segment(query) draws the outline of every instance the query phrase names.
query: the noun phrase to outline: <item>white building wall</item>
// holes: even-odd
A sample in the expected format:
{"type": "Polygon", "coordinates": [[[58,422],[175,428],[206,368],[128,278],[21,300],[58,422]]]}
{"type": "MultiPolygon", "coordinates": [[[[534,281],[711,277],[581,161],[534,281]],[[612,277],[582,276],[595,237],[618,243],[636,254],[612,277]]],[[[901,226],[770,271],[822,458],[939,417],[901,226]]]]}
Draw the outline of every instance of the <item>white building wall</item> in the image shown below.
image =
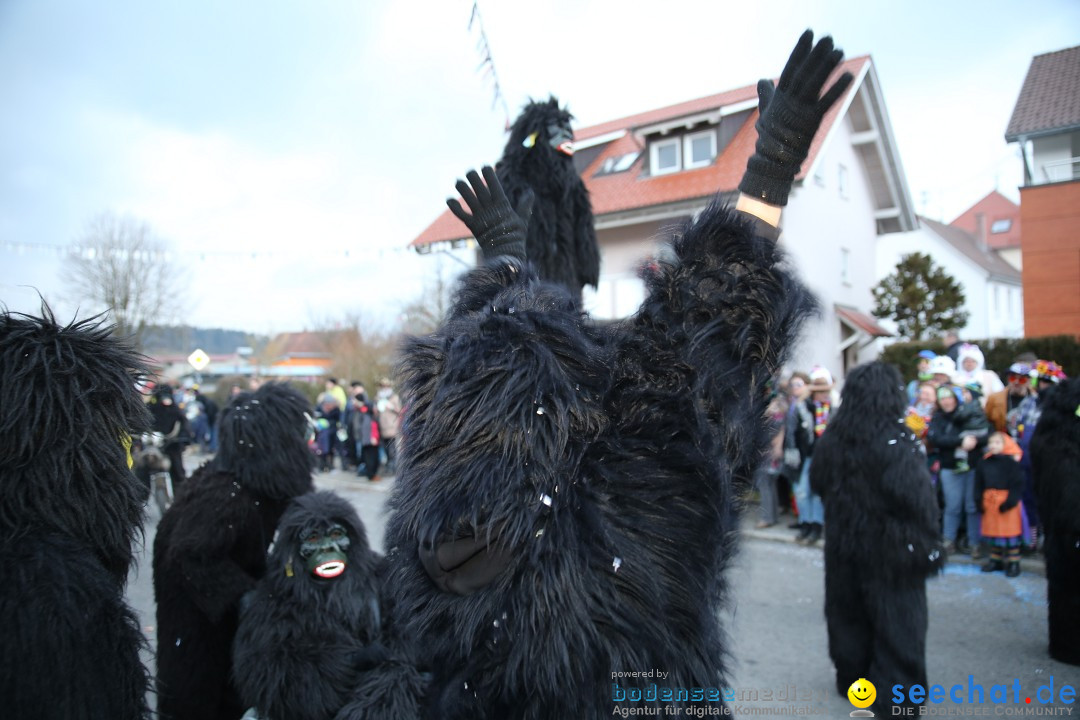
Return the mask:
{"type": "Polygon", "coordinates": [[[1039,138],[1032,141],[1033,166],[1034,180],[1035,184],[1063,181],[1072,179],[1072,168],[1069,162],[1072,157],[1072,142],[1070,134],[1060,134],[1047,137],[1039,138]]]}
{"type": "MultiPolygon", "coordinates": [[[[794,189],[782,219],[782,242],[803,280],[817,297],[822,309],[822,318],[810,320],[792,359],[791,368],[806,370],[815,365],[824,365],[839,380],[843,366],[840,349],[841,326],[833,311],[834,303],[849,306],[868,314],[872,308],[871,286],[876,282],[876,225],[869,179],[850,142],[850,130],[846,120],[837,126],[835,136],[829,141],[826,152],[817,159],[815,177],[808,176],[801,186],[794,189]],[[841,173],[847,176],[841,189],[841,173]]],[[[878,352],[874,346],[858,351],[857,363],[874,359],[878,352]]]]}
{"type": "MultiPolygon", "coordinates": [[[[985,270],[930,230],[921,227],[917,230],[881,236],[878,240],[877,265],[877,276],[879,280],[894,272],[897,265],[904,255],[919,252],[929,254],[937,265],[941,267],[962,286],[965,296],[965,308],[969,313],[968,324],[963,328],[958,329],[961,338],[980,338],[993,337],[989,308],[991,301],[988,278],[985,270]]],[[[887,321],[883,321],[883,325],[894,327],[887,321]]]]}

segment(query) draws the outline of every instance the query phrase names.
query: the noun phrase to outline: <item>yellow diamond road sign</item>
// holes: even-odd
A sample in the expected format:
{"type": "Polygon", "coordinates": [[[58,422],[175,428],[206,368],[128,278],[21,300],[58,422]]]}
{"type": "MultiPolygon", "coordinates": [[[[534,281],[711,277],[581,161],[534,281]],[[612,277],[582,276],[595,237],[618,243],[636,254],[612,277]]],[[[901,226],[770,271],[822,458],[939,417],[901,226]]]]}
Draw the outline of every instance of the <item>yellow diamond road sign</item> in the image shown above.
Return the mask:
{"type": "Polygon", "coordinates": [[[198,371],[205,369],[210,362],[209,356],[202,349],[196,349],[187,359],[190,365],[198,371]]]}

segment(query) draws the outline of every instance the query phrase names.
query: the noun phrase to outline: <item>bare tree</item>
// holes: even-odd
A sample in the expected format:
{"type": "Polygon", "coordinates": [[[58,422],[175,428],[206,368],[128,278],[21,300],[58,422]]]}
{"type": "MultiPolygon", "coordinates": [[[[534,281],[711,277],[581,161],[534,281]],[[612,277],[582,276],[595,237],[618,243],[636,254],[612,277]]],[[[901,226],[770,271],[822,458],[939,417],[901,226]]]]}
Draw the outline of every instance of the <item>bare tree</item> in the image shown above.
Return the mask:
{"type": "Polygon", "coordinates": [[[309,324],[313,332],[319,336],[331,357],[329,374],[347,383],[353,380],[361,381],[369,391],[379,379],[390,375],[394,365],[396,348],[399,339],[396,334],[385,330],[362,312],[354,310],[344,312],[338,317],[316,317],[309,314],[309,324]]]}
{"type": "MultiPolygon", "coordinates": [[[[437,258],[435,272],[425,285],[421,296],[402,306],[401,317],[404,332],[415,335],[423,335],[434,331],[450,309],[451,294],[456,285],[461,268],[452,266],[448,269],[444,261],[444,255],[437,258]],[[451,279],[446,279],[449,273],[451,279]]],[[[445,256],[462,265],[467,271],[470,267],[457,257],[448,253],[445,256]]]]}
{"type": "Polygon", "coordinates": [[[102,214],[91,221],[82,236],[69,247],[69,256],[61,273],[71,300],[95,311],[107,311],[117,326],[116,334],[132,336],[137,347],[142,347],[142,337],[148,326],[170,322],[181,307],[184,280],[169,258],[167,243],[155,236],[146,223],[133,218],[118,218],[110,214],[102,214]]]}

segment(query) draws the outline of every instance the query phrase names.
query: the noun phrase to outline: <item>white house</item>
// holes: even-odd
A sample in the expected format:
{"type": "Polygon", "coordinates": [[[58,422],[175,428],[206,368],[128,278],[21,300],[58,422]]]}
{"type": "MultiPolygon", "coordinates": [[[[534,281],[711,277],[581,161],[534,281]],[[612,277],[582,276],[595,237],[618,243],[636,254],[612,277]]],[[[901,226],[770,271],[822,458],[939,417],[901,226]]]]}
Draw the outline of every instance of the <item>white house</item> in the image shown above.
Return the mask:
{"type": "MultiPolygon", "coordinates": [[[[965,294],[965,308],[969,314],[967,325],[958,329],[961,338],[1020,338],[1024,333],[1023,290],[1020,270],[1008,263],[984,241],[980,242],[975,236],[957,227],[920,217],[921,226],[917,230],[885,236],[879,238],[876,273],[879,280],[892,273],[903,256],[917,251],[928,255],[962,286],[965,294]]],[[[894,327],[888,320],[882,320],[883,325],[894,327]]]]}

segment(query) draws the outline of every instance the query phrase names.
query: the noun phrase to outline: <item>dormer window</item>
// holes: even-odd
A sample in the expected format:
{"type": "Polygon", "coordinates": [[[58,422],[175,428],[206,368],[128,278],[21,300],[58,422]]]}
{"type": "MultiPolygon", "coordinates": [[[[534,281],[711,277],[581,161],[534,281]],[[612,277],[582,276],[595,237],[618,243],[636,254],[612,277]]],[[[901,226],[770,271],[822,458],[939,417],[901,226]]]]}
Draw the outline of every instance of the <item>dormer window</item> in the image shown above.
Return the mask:
{"type": "Polygon", "coordinates": [[[681,169],[681,143],[679,138],[670,138],[653,142],[650,147],[650,167],[652,175],[661,175],[676,172],[681,169]]]}
{"type": "Polygon", "coordinates": [[[716,133],[711,130],[685,135],[684,142],[685,169],[692,169],[706,166],[712,163],[716,155],[716,133]]]}
{"type": "Polygon", "coordinates": [[[1008,233],[1011,229],[1011,219],[1000,219],[993,222],[990,232],[993,234],[1008,233]]]}

